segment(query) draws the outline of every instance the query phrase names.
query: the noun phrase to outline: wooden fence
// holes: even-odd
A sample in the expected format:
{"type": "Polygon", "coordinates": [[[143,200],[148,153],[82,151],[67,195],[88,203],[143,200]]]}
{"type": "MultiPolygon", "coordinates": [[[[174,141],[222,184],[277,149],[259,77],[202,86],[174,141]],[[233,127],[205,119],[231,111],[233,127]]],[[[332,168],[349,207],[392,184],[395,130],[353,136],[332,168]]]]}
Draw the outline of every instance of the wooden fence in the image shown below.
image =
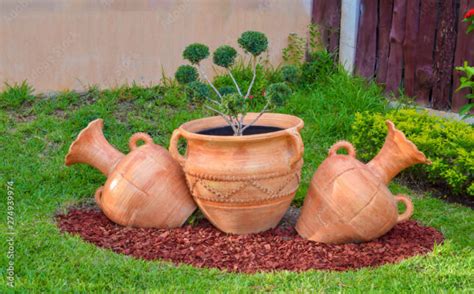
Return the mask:
{"type": "MultiPolygon", "coordinates": [[[[384,84],[387,92],[398,94],[401,88],[405,94],[412,97],[420,104],[443,110],[451,109],[456,111],[468,101],[464,97],[467,91],[456,91],[459,85],[460,73],[453,68],[462,65],[465,60],[474,65],[474,32],[471,36],[466,34],[467,25],[462,21],[464,13],[470,8],[474,8],[474,0],[360,0],[360,15],[355,60],[355,73],[384,84]]],[[[313,11],[313,21],[321,26],[324,40],[330,50],[337,49],[338,30],[340,23],[341,0],[314,0],[313,11]]]]}

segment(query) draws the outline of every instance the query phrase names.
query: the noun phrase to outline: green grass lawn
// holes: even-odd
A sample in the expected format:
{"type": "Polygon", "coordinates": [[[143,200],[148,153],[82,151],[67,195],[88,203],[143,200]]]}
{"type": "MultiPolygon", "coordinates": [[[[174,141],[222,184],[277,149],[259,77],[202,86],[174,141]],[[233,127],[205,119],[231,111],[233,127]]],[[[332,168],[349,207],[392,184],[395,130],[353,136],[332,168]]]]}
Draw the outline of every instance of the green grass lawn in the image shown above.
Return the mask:
{"type": "MultiPolygon", "coordinates": [[[[311,271],[300,273],[285,272],[261,273],[252,275],[228,273],[213,269],[198,269],[185,265],[176,266],[167,262],[138,260],[95,247],[77,237],[61,234],[54,222],[54,214],[91,197],[96,189],[106,178],[89,166],[78,165],[68,168],[64,166],[64,158],[70,144],[81,130],[92,120],[100,117],[105,120],[105,137],[122,152],[127,152],[127,141],[134,132],[141,131],[151,134],[157,143],[167,147],[172,131],[186,121],[208,115],[200,109],[189,106],[178,90],[173,88],[165,90],[161,87],[143,88],[132,86],[100,91],[93,89],[83,96],[73,92],[66,92],[52,98],[43,97],[29,98],[23,103],[18,103],[17,99],[21,92],[4,95],[0,111],[1,183],[6,195],[6,181],[14,181],[15,203],[15,258],[16,292],[70,291],[91,292],[112,290],[125,293],[183,291],[204,292],[211,291],[282,291],[346,291],[438,292],[442,290],[449,292],[474,291],[474,214],[471,209],[458,205],[446,203],[425,195],[415,195],[406,188],[395,183],[391,187],[394,192],[405,192],[412,196],[415,206],[414,218],[441,231],[446,237],[445,243],[436,247],[433,253],[426,256],[414,257],[397,264],[346,272],[311,271]]],[[[305,162],[302,185],[295,200],[296,205],[301,205],[311,177],[320,162],[326,157],[327,149],[338,140],[349,138],[350,127],[355,112],[366,110],[384,112],[386,107],[379,88],[340,73],[330,76],[325,84],[297,92],[286,107],[276,110],[300,116],[306,123],[302,135],[305,142],[305,162]]],[[[1,266],[0,292],[12,291],[6,285],[6,268],[1,266]]],[[[7,265],[7,245],[1,242],[1,265],[7,265]]],[[[0,206],[2,220],[6,219],[7,204],[4,196],[0,206]]],[[[0,225],[3,233],[7,226],[4,220],[0,225]]]]}

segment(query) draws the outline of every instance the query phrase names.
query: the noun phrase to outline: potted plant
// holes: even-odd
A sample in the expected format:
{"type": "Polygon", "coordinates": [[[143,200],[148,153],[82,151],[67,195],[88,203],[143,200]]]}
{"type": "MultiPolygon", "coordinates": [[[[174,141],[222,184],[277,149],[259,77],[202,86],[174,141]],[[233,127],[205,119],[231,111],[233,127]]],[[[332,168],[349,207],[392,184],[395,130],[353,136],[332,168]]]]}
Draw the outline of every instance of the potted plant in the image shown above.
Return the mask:
{"type": "Polygon", "coordinates": [[[288,208],[299,185],[301,168],[303,163],[302,157],[304,148],[299,132],[303,126],[303,120],[294,116],[267,112],[275,105],[282,104],[291,93],[290,88],[284,83],[273,84],[268,87],[264,96],[264,103],[259,104],[252,100],[252,88],[255,82],[257,67],[262,53],[267,49],[268,41],[263,33],[250,31],[242,34],[238,40],[239,45],[251,58],[253,75],[247,89],[241,88],[230,70],[237,57],[237,51],[229,45],[220,46],[213,53],[213,62],[224,69],[232,79],[236,91],[219,91],[212,82],[201,67],[201,62],[210,56],[209,48],[205,45],[196,43],[187,46],[182,56],[192,64],[178,67],[175,77],[179,83],[184,84],[189,91],[197,92],[197,96],[205,99],[205,107],[218,115],[196,120],[185,123],[173,132],[169,148],[172,155],[182,166],[192,195],[203,213],[216,227],[225,232],[241,234],[263,231],[276,226],[288,208]],[[178,152],[178,141],[181,137],[187,140],[187,148],[184,156],[178,152]],[[212,91],[206,91],[206,86],[198,80],[199,73],[207,81],[212,91]],[[262,105],[258,112],[250,112],[254,106],[262,105]]]}

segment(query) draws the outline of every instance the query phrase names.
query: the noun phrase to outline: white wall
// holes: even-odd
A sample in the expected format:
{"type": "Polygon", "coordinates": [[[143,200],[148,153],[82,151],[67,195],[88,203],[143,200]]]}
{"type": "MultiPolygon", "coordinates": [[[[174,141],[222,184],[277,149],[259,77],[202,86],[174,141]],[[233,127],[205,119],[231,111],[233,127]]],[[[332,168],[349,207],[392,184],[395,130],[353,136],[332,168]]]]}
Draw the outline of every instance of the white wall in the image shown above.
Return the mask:
{"type": "Polygon", "coordinates": [[[27,80],[39,91],[53,91],[67,89],[83,89],[84,85],[95,84],[111,86],[133,80],[145,84],[159,82],[163,69],[167,75],[173,75],[176,67],[183,63],[181,53],[186,45],[192,42],[206,42],[213,49],[222,44],[229,44],[237,47],[236,40],[242,31],[257,30],[266,33],[270,40],[269,58],[276,66],[281,60],[281,49],[287,45],[287,37],[292,31],[304,36],[311,17],[311,0],[0,0],[0,83],[27,80]]]}

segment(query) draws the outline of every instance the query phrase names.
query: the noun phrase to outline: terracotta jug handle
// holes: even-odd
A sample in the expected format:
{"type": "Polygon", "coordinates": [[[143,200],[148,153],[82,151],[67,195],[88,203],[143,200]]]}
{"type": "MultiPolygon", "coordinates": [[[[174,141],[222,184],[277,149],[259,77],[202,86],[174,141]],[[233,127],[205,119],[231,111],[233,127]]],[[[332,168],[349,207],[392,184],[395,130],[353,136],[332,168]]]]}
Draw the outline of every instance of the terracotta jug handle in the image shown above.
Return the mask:
{"type": "Polygon", "coordinates": [[[299,132],[296,128],[293,128],[288,130],[288,132],[290,136],[293,140],[293,145],[294,151],[293,155],[290,160],[290,165],[292,166],[302,158],[304,151],[304,145],[303,141],[299,132]]]}
{"type": "Polygon", "coordinates": [[[145,133],[140,132],[132,135],[129,140],[129,147],[131,151],[136,150],[134,149],[138,148],[137,142],[140,141],[144,141],[145,144],[151,144],[153,143],[153,139],[149,135],[145,133]]]}
{"type": "Polygon", "coordinates": [[[95,200],[98,206],[102,209],[102,203],[101,205],[102,201],[101,201],[102,196],[103,186],[102,186],[98,188],[95,193],[95,200]]]}
{"type": "Polygon", "coordinates": [[[354,158],[356,157],[356,151],[354,147],[350,142],[346,141],[339,141],[332,146],[329,151],[329,156],[337,155],[337,151],[342,148],[343,149],[345,149],[348,153],[348,155],[354,158]]]}
{"type": "Polygon", "coordinates": [[[171,155],[174,159],[178,161],[179,164],[183,167],[185,163],[186,159],[179,153],[178,148],[178,142],[180,137],[182,137],[181,133],[180,133],[179,129],[176,129],[173,133],[171,137],[170,142],[169,151],[171,155]]]}
{"type": "Polygon", "coordinates": [[[399,215],[398,214],[397,223],[408,220],[412,215],[414,210],[414,207],[412,202],[410,198],[404,195],[398,195],[394,197],[397,202],[402,202],[405,204],[406,208],[405,212],[399,215]]]}

